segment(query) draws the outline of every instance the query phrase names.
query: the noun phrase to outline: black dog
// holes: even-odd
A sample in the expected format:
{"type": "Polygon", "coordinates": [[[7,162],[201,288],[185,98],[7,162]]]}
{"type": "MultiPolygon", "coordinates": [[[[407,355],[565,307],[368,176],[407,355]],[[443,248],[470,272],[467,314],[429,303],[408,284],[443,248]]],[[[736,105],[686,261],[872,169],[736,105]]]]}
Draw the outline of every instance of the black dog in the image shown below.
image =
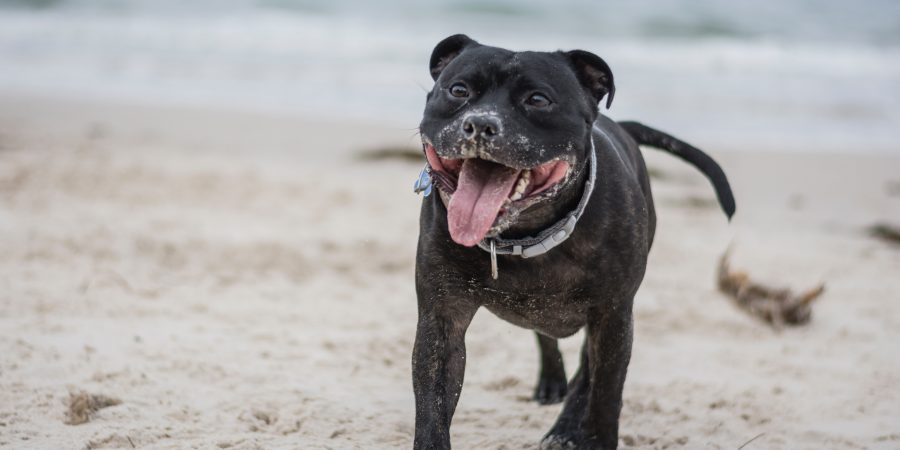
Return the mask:
{"type": "Polygon", "coordinates": [[[508,322],[537,331],[542,366],[535,398],[543,404],[566,399],[561,415],[542,441],[542,448],[616,449],[623,388],[632,345],[632,302],[644,275],[656,223],[648,176],[638,145],[643,144],[663,149],[698,167],[712,182],[723,210],[731,217],[736,206],[727,180],[719,165],[699,150],[672,137],[634,122],[617,123],[599,114],[598,103],[605,97],[608,108],[615,92],[612,73],[602,58],[588,52],[517,52],[481,45],[462,34],[441,41],[431,55],[430,68],[434,82],[420,127],[430,178],[439,195],[426,196],[422,205],[416,268],[416,283],[419,316],[413,355],[413,379],[416,402],[415,448],[450,448],[449,426],[461,392],[466,358],[464,335],[477,309],[482,306],[508,322]],[[587,332],[578,370],[568,385],[556,339],[572,335],[584,326],[587,332]]]}

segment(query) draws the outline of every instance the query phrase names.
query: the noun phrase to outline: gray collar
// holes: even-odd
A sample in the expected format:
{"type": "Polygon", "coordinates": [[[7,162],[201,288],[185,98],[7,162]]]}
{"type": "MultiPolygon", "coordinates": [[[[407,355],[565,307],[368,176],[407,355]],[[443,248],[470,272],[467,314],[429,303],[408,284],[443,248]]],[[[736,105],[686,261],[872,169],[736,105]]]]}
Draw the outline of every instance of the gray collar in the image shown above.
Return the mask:
{"type": "MultiPolygon", "coordinates": [[[[535,236],[516,239],[506,239],[499,237],[487,238],[478,243],[478,247],[491,254],[492,277],[497,280],[498,274],[496,255],[512,255],[530,258],[544,254],[569,238],[573,232],[578,221],[583,214],[594,188],[597,172],[596,151],[592,137],[591,141],[590,170],[582,196],[576,208],[551,226],[541,231],[535,236]]],[[[431,167],[427,164],[420,174],[414,185],[415,193],[424,192],[426,197],[432,193],[431,167]]]]}

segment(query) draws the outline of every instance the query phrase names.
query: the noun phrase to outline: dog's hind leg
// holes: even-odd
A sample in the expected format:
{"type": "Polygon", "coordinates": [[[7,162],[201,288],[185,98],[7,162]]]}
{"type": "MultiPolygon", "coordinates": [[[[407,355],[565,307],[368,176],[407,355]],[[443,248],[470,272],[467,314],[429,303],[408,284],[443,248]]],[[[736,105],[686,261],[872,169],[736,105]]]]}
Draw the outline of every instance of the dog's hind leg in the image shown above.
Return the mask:
{"type": "Polygon", "coordinates": [[[536,332],[540,356],[540,370],[538,382],[535,388],[533,399],[544,406],[561,402],[565,397],[567,390],[567,381],[562,357],[556,339],[548,337],[536,332]]]}
{"type": "Polygon", "coordinates": [[[565,403],[555,423],[549,432],[543,438],[541,444],[541,450],[562,450],[576,448],[581,436],[581,425],[584,415],[590,386],[588,377],[585,373],[588,367],[587,348],[587,342],[585,342],[581,354],[579,367],[568,386],[568,393],[565,399],[565,403]]]}
{"type": "Polygon", "coordinates": [[[554,426],[541,442],[541,450],[578,448],[611,450],[618,447],[618,421],[622,405],[622,393],[632,346],[632,312],[629,304],[627,311],[595,312],[587,327],[587,333],[580,366],[569,387],[569,393],[562,411],[554,426]]]}
{"type": "Polygon", "coordinates": [[[594,311],[587,327],[587,342],[588,364],[590,384],[582,427],[583,439],[578,448],[591,448],[616,449],[618,441],[618,425],[622,404],[622,396],[627,370],[631,355],[633,335],[633,319],[631,301],[617,309],[594,311]]]}

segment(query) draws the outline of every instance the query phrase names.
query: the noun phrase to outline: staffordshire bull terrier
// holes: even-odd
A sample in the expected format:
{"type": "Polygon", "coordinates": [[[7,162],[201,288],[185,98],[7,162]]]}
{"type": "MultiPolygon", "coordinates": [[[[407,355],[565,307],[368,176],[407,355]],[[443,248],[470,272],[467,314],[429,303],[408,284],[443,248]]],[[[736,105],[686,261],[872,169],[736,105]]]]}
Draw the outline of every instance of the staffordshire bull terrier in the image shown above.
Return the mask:
{"type": "Polygon", "coordinates": [[[479,44],[463,34],[441,40],[430,57],[430,71],[435,83],[428,97],[420,129],[427,165],[416,187],[427,192],[421,210],[416,266],[418,321],[412,361],[416,410],[414,448],[419,449],[450,449],[449,427],[461,392],[466,359],[465,332],[480,306],[513,324],[536,331],[542,364],[534,397],[540,404],[566,400],[558,419],[541,442],[541,448],[616,449],[624,380],[632,348],[632,300],[643,278],[657,222],[647,172],[639,144],[663,149],[694,165],[710,179],[722,208],[730,219],[736,207],[726,176],[710,156],[678,139],[635,122],[616,122],[598,113],[601,100],[609,109],[615,92],[613,73],[603,59],[587,51],[517,52],[479,44]],[[568,384],[556,339],[569,336],[586,327],[579,368],[568,384]]]}

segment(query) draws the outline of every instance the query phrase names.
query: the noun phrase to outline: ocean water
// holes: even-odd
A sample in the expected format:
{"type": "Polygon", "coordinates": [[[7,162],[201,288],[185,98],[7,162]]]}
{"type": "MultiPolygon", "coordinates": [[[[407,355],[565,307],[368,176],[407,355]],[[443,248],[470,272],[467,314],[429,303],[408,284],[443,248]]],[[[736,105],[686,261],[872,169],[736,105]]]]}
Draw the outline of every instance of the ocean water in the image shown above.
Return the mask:
{"type": "Polygon", "coordinates": [[[641,120],[708,148],[769,151],[900,152],[900,0],[782,0],[536,1],[489,0],[483,1],[235,0],[0,0],[0,90],[167,104],[305,114],[335,118],[374,119],[396,127],[415,128],[432,82],[426,66],[433,45],[447,35],[462,32],[486,44],[529,50],[586,49],[603,57],[613,70],[618,88],[610,117],[641,120]]]}

